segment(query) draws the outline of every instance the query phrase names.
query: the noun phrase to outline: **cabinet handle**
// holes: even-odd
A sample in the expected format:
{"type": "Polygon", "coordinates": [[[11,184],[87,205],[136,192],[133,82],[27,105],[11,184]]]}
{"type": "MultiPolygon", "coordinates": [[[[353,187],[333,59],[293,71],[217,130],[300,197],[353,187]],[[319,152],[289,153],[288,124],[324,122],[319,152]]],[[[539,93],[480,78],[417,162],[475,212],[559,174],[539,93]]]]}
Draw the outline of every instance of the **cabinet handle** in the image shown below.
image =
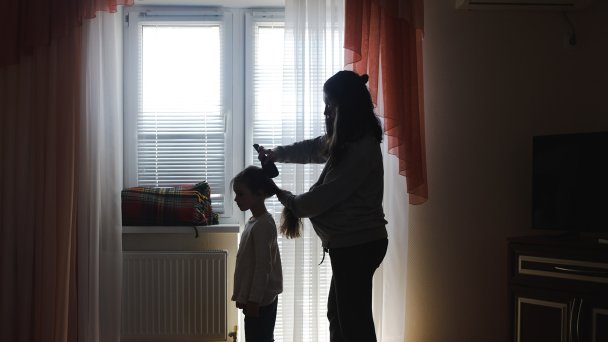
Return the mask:
{"type": "Polygon", "coordinates": [[[577,298],[574,298],[569,313],[568,332],[568,340],[569,342],[573,342],[573,317],[574,311],[576,306],[577,298]]]}
{"type": "Polygon", "coordinates": [[[580,342],[579,326],[580,320],[580,316],[583,303],[583,298],[580,298],[579,300],[579,304],[576,321],[576,332],[577,342],[580,342]]]}
{"type": "Polygon", "coordinates": [[[585,270],[570,268],[557,266],[553,266],[554,270],[566,272],[583,274],[592,275],[608,275],[608,271],[592,270],[585,270]]]}

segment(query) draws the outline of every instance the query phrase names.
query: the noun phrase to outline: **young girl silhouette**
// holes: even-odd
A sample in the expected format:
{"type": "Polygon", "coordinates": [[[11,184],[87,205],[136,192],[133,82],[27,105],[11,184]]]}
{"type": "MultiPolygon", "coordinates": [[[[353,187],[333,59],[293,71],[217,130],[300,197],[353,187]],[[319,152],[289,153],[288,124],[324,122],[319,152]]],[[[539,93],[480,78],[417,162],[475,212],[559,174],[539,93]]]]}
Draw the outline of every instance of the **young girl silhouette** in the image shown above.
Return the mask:
{"type": "Polygon", "coordinates": [[[252,216],[247,222],[241,236],[236,262],[232,300],[236,302],[237,308],[242,309],[245,316],[245,337],[248,342],[271,342],[275,340],[273,334],[277,313],[278,296],[282,291],[283,285],[281,260],[277,240],[277,228],[271,214],[267,211],[264,201],[278,191],[277,185],[264,173],[261,167],[249,166],[234,177],[232,181],[232,185],[235,195],[234,200],[241,211],[251,210],[252,216]]]}

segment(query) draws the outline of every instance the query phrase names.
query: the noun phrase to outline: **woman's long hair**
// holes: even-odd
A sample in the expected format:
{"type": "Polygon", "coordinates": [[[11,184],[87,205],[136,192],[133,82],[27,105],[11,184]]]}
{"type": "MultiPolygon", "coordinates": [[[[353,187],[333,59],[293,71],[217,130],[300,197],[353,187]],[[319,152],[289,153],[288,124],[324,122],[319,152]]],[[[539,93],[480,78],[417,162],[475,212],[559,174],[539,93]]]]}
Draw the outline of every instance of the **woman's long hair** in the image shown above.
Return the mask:
{"type": "Polygon", "coordinates": [[[369,90],[366,85],[369,77],[365,74],[361,75],[351,71],[339,71],[325,82],[323,89],[326,97],[329,102],[335,106],[336,112],[334,118],[326,118],[327,143],[328,141],[327,151],[334,160],[338,160],[346,146],[350,143],[358,140],[367,135],[372,135],[380,144],[383,134],[380,121],[374,112],[374,107],[369,90]]]}

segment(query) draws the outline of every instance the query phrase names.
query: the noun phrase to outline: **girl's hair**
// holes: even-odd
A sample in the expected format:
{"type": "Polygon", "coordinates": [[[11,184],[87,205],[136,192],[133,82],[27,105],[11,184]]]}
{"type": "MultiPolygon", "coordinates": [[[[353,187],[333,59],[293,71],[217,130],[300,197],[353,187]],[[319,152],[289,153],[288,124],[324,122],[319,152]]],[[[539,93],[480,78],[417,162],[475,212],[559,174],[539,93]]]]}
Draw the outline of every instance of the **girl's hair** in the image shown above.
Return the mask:
{"type": "Polygon", "coordinates": [[[279,230],[282,235],[288,238],[297,238],[301,236],[302,226],[302,222],[300,218],[296,217],[292,211],[286,207],[284,207],[282,212],[280,226],[279,230]]]}
{"type": "MultiPolygon", "coordinates": [[[[242,184],[255,194],[263,194],[265,198],[268,198],[280,191],[272,179],[264,172],[262,168],[253,165],[247,167],[236,175],[231,182],[231,188],[234,183],[242,184]]],[[[291,210],[285,207],[284,206],[282,213],[279,231],[280,233],[288,238],[296,238],[301,236],[302,224],[301,219],[295,216],[291,210]]]]}
{"type": "Polygon", "coordinates": [[[347,144],[358,140],[367,135],[372,135],[378,142],[382,142],[382,129],[380,121],[374,112],[374,107],[369,90],[366,85],[369,78],[367,74],[360,75],[352,71],[339,71],[325,82],[323,89],[328,100],[337,108],[333,123],[333,129],[328,134],[328,144],[327,148],[330,155],[339,160],[341,153],[347,144]]]}
{"type": "Polygon", "coordinates": [[[231,184],[231,188],[234,183],[238,183],[243,185],[251,191],[256,194],[263,194],[266,199],[277,193],[279,190],[275,183],[266,175],[261,167],[251,165],[247,167],[240,172],[232,179],[231,184]]]}

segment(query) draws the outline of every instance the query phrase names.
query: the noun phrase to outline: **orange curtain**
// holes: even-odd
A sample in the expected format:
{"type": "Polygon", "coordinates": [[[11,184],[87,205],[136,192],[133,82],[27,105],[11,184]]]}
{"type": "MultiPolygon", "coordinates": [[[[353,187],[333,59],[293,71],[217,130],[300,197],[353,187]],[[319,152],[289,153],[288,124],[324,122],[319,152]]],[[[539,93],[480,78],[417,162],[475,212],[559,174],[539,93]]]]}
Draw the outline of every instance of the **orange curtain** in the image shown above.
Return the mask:
{"type": "Polygon", "coordinates": [[[0,187],[0,283],[0,341],[30,341],[58,342],[77,341],[78,299],[76,279],[77,245],[78,165],[81,111],[83,100],[83,36],[81,26],[83,19],[93,17],[97,11],[115,11],[117,4],[127,1],[27,0],[2,0],[0,6],[0,187]]]}
{"type": "Polygon", "coordinates": [[[0,341],[67,341],[69,329],[74,331],[76,324],[74,308],[76,259],[76,207],[78,142],[79,110],[78,86],[80,77],[79,60],[80,45],[77,35],[69,35],[37,50],[31,56],[23,58],[20,63],[0,68],[0,111],[2,115],[0,133],[2,141],[0,155],[1,220],[2,262],[0,269],[2,296],[0,323],[0,341]]]}
{"type": "Polygon", "coordinates": [[[95,13],[99,11],[116,12],[118,5],[132,5],[134,0],[2,0],[0,6],[0,67],[18,62],[22,57],[31,55],[37,47],[47,46],[53,41],[65,36],[75,28],[80,26],[84,19],[95,17],[95,13]]]}
{"type": "Polygon", "coordinates": [[[377,105],[380,78],[382,83],[383,113],[378,113],[384,117],[384,127],[388,140],[389,153],[396,155],[399,160],[399,173],[406,177],[407,190],[411,204],[422,204],[428,199],[426,167],[424,109],[422,66],[423,7],[422,0],[346,0],[345,15],[345,61],[357,73],[366,73],[370,76],[369,87],[374,101],[377,105]]]}

